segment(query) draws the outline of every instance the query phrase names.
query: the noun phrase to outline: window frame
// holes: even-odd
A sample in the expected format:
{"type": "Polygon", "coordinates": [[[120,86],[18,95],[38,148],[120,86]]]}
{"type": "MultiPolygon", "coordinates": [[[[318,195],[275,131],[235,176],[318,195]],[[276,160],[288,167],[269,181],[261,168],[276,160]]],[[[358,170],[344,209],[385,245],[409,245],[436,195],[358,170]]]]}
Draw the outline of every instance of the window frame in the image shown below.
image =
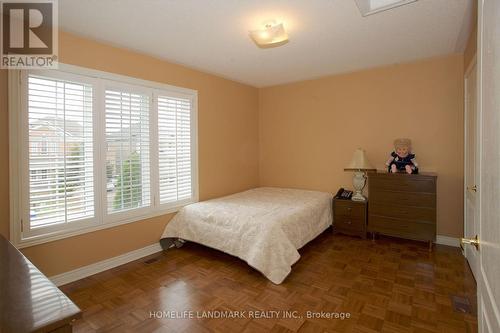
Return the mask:
{"type": "Polygon", "coordinates": [[[36,75],[72,80],[76,78],[83,80],[78,82],[93,84],[93,118],[94,200],[95,213],[93,218],[59,225],[39,228],[35,233],[26,224],[29,219],[29,183],[28,142],[27,121],[28,117],[27,102],[28,95],[27,81],[30,70],[11,70],[8,75],[9,107],[9,159],[10,193],[10,239],[16,247],[22,248],[113,227],[175,212],[184,206],[199,201],[198,161],[198,92],[194,90],[117,74],[60,63],[58,70],[33,70],[32,72],[36,75]],[[107,214],[106,171],[105,88],[141,89],[150,95],[149,131],[150,185],[150,206],[122,212],[107,214]],[[157,95],[187,98],[191,99],[191,143],[192,199],[160,205],[158,177],[158,144],[157,95]]]}

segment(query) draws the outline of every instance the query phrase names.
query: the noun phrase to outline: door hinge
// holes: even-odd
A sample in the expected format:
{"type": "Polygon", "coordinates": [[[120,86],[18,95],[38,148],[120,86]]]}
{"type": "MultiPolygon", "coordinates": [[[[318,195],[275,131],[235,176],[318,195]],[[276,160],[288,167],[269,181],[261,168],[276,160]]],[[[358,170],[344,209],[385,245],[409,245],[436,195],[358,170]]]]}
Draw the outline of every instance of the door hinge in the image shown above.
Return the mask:
{"type": "Polygon", "coordinates": [[[472,185],[474,186],[468,186],[467,189],[468,190],[471,192],[472,192],[476,193],[478,190],[478,189],[477,185],[472,185]]]}

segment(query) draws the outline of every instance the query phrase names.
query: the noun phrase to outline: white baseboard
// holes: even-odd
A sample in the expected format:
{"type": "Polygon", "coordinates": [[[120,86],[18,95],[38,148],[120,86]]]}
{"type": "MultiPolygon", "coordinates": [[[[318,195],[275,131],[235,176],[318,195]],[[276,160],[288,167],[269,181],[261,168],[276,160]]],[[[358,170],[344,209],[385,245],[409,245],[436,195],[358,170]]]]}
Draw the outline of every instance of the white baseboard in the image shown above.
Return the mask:
{"type": "Polygon", "coordinates": [[[450,236],[437,235],[436,240],[436,244],[447,245],[447,246],[458,247],[460,246],[460,240],[459,238],[449,237],[450,236]]]}
{"type": "Polygon", "coordinates": [[[159,243],[156,243],[151,245],[111,258],[78,268],[74,270],[56,275],[49,278],[57,287],[101,272],[127,263],[161,251],[163,251],[159,243]]]}

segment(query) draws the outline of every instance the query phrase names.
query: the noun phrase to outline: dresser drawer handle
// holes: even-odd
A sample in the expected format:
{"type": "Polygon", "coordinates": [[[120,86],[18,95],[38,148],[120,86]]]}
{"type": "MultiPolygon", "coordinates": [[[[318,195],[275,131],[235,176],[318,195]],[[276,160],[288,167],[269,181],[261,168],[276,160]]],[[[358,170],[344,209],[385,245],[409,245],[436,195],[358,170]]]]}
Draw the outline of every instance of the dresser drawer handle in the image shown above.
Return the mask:
{"type": "Polygon", "coordinates": [[[350,221],[346,221],[345,223],[350,225],[351,224],[353,223],[350,221]]]}

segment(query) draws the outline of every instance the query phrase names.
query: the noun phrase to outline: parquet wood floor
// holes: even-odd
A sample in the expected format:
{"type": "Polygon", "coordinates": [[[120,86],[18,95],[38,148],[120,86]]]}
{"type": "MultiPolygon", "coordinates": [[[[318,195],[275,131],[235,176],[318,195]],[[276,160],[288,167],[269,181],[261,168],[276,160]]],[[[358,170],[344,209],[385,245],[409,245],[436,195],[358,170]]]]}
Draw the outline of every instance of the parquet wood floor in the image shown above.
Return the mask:
{"type": "Polygon", "coordinates": [[[127,264],[67,285],[61,288],[83,311],[83,318],[75,323],[74,332],[365,332],[423,332],[477,332],[475,296],[475,283],[466,262],[457,248],[437,245],[432,253],[428,252],[427,244],[390,238],[382,238],[373,243],[369,240],[333,234],[330,229],[299,251],[301,258],[283,284],[275,285],[240,260],[223,253],[192,243],[127,264]],[[468,297],[472,304],[473,314],[466,314],[453,311],[452,295],[468,297]],[[228,315],[243,311],[246,318],[199,318],[209,309],[228,315]],[[308,311],[316,313],[350,313],[350,319],[312,318],[307,316],[308,311]],[[296,318],[282,318],[285,313],[296,318]],[[282,311],[275,315],[269,311],[282,311]],[[255,318],[259,314],[268,318],[255,318]],[[165,318],[174,315],[182,318],[165,318]],[[156,310],[162,314],[155,317],[156,310]],[[253,318],[248,318],[251,311],[253,318]]]}

